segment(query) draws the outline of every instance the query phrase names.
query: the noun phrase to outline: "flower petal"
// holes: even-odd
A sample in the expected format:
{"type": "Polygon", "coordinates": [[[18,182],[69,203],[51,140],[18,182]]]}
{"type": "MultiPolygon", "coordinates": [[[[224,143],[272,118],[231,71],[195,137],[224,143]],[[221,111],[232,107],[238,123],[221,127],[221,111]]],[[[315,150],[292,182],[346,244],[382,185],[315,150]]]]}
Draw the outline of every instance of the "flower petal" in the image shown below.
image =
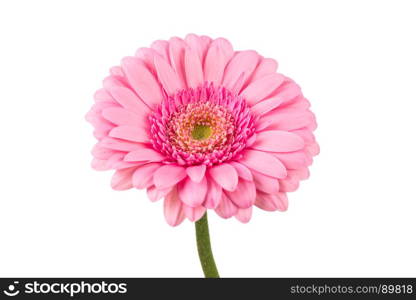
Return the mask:
{"type": "Polygon", "coordinates": [[[158,189],[162,189],[170,187],[176,184],[185,178],[186,176],[185,168],[181,167],[182,166],[170,165],[165,165],[156,170],[155,174],[154,172],[153,179],[155,185],[158,189]]]}
{"type": "Polygon", "coordinates": [[[178,187],[178,190],[181,201],[185,204],[191,207],[197,207],[201,205],[204,201],[206,195],[207,189],[207,181],[205,177],[200,183],[193,182],[190,178],[187,178],[180,183],[178,187]]]}
{"type": "Polygon", "coordinates": [[[268,128],[273,129],[286,131],[290,131],[303,128],[307,126],[313,122],[314,118],[313,113],[306,111],[283,111],[278,108],[263,116],[262,115],[261,121],[265,122],[269,120],[272,122],[268,128]]]}
{"type": "Polygon", "coordinates": [[[282,74],[274,73],[261,78],[251,83],[242,91],[240,95],[244,97],[249,105],[252,106],[268,96],[274,91],[284,82],[285,78],[282,74]]]}
{"type": "Polygon", "coordinates": [[[202,206],[194,207],[190,207],[186,205],[183,205],[183,210],[185,215],[191,222],[195,222],[202,218],[206,211],[206,208],[202,206]]]}
{"type": "Polygon", "coordinates": [[[135,91],[146,104],[151,108],[158,104],[162,101],[163,97],[161,89],[156,79],[146,66],[139,59],[131,57],[127,57],[122,60],[122,67],[132,87],[135,91]]]}
{"type": "Polygon", "coordinates": [[[101,147],[114,150],[127,152],[132,151],[138,150],[144,147],[143,146],[143,145],[126,141],[118,139],[116,139],[108,137],[103,139],[97,144],[101,147]]]}
{"type": "Polygon", "coordinates": [[[135,113],[139,115],[148,114],[150,111],[149,107],[139,98],[137,97],[135,93],[128,88],[124,87],[112,87],[109,91],[110,93],[117,102],[126,109],[135,113]]]}
{"type": "Polygon", "coordinates": [[[240,208],[246,208],[250,207],[254,204],[256,197],[256,187],[254,183],[249,181],[244,180],[240,180],[235,191],[231,192],[225,192],[225,193],[232,202],[240,208]]]}
{"type": "Polygon", "coordinates": [[[201,39],[198,35],[194,34],[190,33],[192,34],[188,34],[185,38],[185,40],[189,48],[191,48],[198,56],[201,61],[203,57],[203,44],[201,39]]]}
{"type": "Polygon", "coordinates": [[[251,110],[254,115],[260,116],[269,112],[278,107],[283,101],[283,100],[279,95],[275,95],[277,96],[274,96],[264,100],[257,103],[251,107],[251,110]]]}
{"type": "Polygon", "coordinates": [[[287,210],[288,206],[288,201],[287,197],[285,193],[278,193],[277,195],[273,195],[259,192],[257,195],[255,205],[260,208],[267,211],[277,211],[275,210],[283,211],[287,210]]]}
{"type": "Polygon", "coordinates": [[[148,148],[143,148],[131,152],[126,155],[124,159],[124,160],[128,162],[131,161],[140,161],[157,162],[165,160],[165,157],[161,154],[152,149],[148,148]]]}
{"type": "Polygon", "coordinates": [[[278,67],[278,63],[273,59],[269,58],[263,58],[253,73],[253,75],[251,79],[252,81],[256,81],[258,79],[270,74],[275,73],[278,67]]]}
{"type": "Polygon", "coordinates": [[[163,198],[172,191],[172,188],[169,188],[161,190],[157,189],[155,186],[151,186],[147,188],[147,194],[150,201],[155,202],[163,198]]]}
{"type": "Polygon", "coordinates": [[[175,37],[174,37],[169,40],[169,49],[170,63],[172,67],[178,76],[180,81],[184,83],[186,82],[185,72],[184,67],[184,56],[186,44],[182,39],[175,37]]]}
{"type": "Polygon", "coordinates": [[[295,174],[289,171],[287,177],[283,179],[279,180],[280,186],[280,190],[283,192],[292,192],[298,189],[300,180],[298,176],[295,174]]]}
{"type": "Polygon", "coordinates": [[[185,216],[183,212],[182,204],[180,200],[179,199],[178,193],[176,188],[175,188],[165,197],[164,206],[164,212],[165,218],[168,224],[172,226],[176,226],[180,224],[184,220],[185,216]]]}
{"type": "Polygon", "coordinates": [[[266,175],[277,178],[284,178],[287,174],[286,170],[284,166],[277,158],[272,155],[265,152],[254,150],[246,150],[244,153],[244,157],[238,161],[245,165],[251,169],[259,172],[266,175]]]}
{"type": "Polygon", "coordinates": [[[149,143],[150,141],[147,131],[143,128],[135,126],[123,125],[125,126],[121,126],[115,127],[109,132],[109,136],[112,137],[126,140],[136,142],[149,143]]]}
{"type": "Polygon", "coordinates": [[[250,221],[252,214],[252,207],[248,207],[250,208],[244,208],[246,209],[239,208],[236,215],[235,216],[236,219],[243,223],[246,223],[250,221]]]}
{"type": "Polygon", "coordinates": [[[191,180],[198,183],[199,182],[202,180],[205,175],[206,169],[206,165],[198,165],[196,166],[191,166],[186,168],[186,172],[191,180]]]}
{"type": "Polygon", "coordinates": [[[206,198],[204,204],[206,208],[212,209],[216,208],[219,204],[222,198],[222,188],[211,178],[209,178],[208,183],[208,188],[206,198]]]}
{"type": "Polygon", "coordinates": [[[244,180],[253,181],[253,177],[251,172],[249,168],[248,168],[242,164],[237,162],[230,162],[231,165],[235,168],[237,172],[239,177],[243,178],[244,180]]]}
{"type": "Polygon", "coordinates": [[[205,60],[204,67],[204,71],[205,81],[212,82],[217,85],[222,81],[225,68],[227,64],[231,58],[233,54],[233,49],[231,45],[227,40],[221,38],[213,41],[210,46],[207,53],[205,60]]]}
{"type": "Polygon", "coordinates": [[[132,188],[132,175],[136,167],[131,167],[133,168],[129,168],[118,170],[113,174],[111,181],[111,187],[115,190],[126,190],[132,188]]]}
{"type": "Polygon", "coordinates": [[[140,189],[147,188],[152,185],[153,185],[153,176],[154,172],[162,165],[159,163],[151,163],[143,165],[137,168],[133,174],[132,178],[132,182],[133,186],[140,189]]]}
{"type": "Polygon", "coordinates": [[[260,150],[272,152],[291,152],[299,150],[304,148],[304,142],[302,138],[297,135],[287,131],[279,131],[265,131],[257,133],[256,141],[254,143],[251,147],[255,149],[260,150]]]}
{"type": "Polygon", "coordinates": [[[223,82],[222,82],[225,87],[229,89],[232,89],[243,73],[245,78],[249,78],[252,73],[256,67],[259,59],[259,55],[255,51],[247,50],[248,51],[243,51],[236,53],[227,66],[224,75],[223,82]]]}
{"type": "Polygon", "coordinates": [[[277,157],[281,162],[285,165],[286,169],[295,169],[304,168],[304,167],[309,165],[307,156],[304,151],[294,151],[296,152],[284,153],[273,153],[273,156],[277,157]]]}
{"type": "Polygon", "coordinates": [[[233,191],[236,189],[238,182],[238,174],[235,168],[231,165],[227,163],[225,163],[212,167],[209,169],[209,173],[214,180],[223,188],[228,191],[233,191]]]}
{"type": "Polygon", "coordinates": [[[215,210],[218,215],[223,218],[229,218],[235,215],[238,211],[238,208],[224,193],[223,196],[220,202],[220,203],[215,210]]]}
{"type": "Polygon", "coordinates": [[[188,87],[193,88],[195,88],[199,86],[203,83],[204,79],[201,60],[196,52],[196,51],[191,48],[187,47],[185,51],[185,68],[187,83],[188,87]]]}
{"type": "Polygon", "coordinates": [[[169,58],[168,48],[169,46],[169,42],[164,40],[156,40],[151,44],[151,48],[155,50],[156,51],[158,55],[155,56],[159,56],[166,60],[170,59],[169,58]]]}
{"type": "Polygon", "coordinates": [[[120,125],[129,125],[141,127],[143,123],[141,117],[133,112],[120,107],[108,107],[110,108],[105,108],[102,112],[102,116],[107,120],[115,124],[120,125]]]}
{"type": "Polygon", "coordinates": [[[154,61],[155,66],[157,73],[159,81],[161,82],[164,88],[169,95],[173,95],[175,93],[179,90],[183,89],[184,87],[181,81],[178,76],[169,64],[169,63],[159,56],[155,56],[154,61]]]}
{"type": "Polygon", "coordinates": [[[279,180],[275,178],[253,171],[254,182],[256,186],[257,189],[263,192],[271,194],[277,194],[279,191],[279,180]]]}

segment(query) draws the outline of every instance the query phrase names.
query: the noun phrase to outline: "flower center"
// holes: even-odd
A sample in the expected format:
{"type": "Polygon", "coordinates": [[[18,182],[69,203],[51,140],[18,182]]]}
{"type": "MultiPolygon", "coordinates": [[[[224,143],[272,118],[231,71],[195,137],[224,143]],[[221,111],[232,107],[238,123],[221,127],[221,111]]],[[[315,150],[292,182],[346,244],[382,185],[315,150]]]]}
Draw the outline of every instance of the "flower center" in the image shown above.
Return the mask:
{"type": "Polygon", "coordinates": [[[193,139],[198,140],[204,140],[210,137],[212,133],[212,130],[210,126],[205,125],[201,125],[197,124],[192,131],[192,133],[191,134],[193,139]]]}
{"type": "Polygon", "coordinates": [[[248,139],[254,134],[254,119],[244,99],[222,87],[215,87],[211,84],[205,84],[195,89],[190,88],[182,90],[173,95],[166,98],[150,117],[151,127],[151,142],[154,149],[164,154],[167,158],[166,163],[174,162],[183,165],[190,165],[205,164],[209,166],[241,157],[241,151],[246,147],[248,139]]]}

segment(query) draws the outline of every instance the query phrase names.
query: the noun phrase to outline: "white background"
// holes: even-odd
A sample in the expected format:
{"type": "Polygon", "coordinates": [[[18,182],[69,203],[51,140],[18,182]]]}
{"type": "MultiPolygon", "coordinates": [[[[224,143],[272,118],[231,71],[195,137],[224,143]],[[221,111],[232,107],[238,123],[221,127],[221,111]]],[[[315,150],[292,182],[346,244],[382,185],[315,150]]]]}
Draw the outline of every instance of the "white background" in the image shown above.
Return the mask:
{"type": "Polygon", "coordinates": [[[214,1],[2,1],[0,5],[0,240],[0,276],[202,276],[195,245],[193,224],[187,221],[177,228],[168,227],[163,216],[162,203],[150,203],[142,190],[115,192],[110,187],[111,172],[96,172],[91,169],[92,128],[83,117],[93,103],[92,96],[111,66],[117,65],[123,56],[132,55],[138,47],[150,45],[153,40],[185,35],[190,32],[228,38],[236,49],[254,49],[263,55],[279,60],[279,70],[297,81],[311,102],[319,124],[316,134],[322,150],[311,169],[311,178],[303,183],[297,192],[291,194],[289,211],[270,213],[256,209],[252,221],[245,226],[235,220],[224,220],[211,213],[210,220],[213,247],[221,276],[416,276],[416,175],[416,38],[415,1],[214,1]]]}

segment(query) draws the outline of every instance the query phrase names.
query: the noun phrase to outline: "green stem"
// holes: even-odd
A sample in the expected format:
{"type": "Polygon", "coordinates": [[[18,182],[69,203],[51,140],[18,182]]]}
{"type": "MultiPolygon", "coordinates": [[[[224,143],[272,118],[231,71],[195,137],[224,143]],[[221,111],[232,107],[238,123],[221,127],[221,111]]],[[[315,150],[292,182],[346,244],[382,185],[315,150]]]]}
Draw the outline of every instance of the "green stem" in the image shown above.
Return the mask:
{"type": "Polygon", "coordinates": [[[211,249],[207,213],[206,212],[202,218],[199,221],[195,222],[196,235],[198,252],[202,268],[206,278],[219,278],[219,275],[211,249]]]}

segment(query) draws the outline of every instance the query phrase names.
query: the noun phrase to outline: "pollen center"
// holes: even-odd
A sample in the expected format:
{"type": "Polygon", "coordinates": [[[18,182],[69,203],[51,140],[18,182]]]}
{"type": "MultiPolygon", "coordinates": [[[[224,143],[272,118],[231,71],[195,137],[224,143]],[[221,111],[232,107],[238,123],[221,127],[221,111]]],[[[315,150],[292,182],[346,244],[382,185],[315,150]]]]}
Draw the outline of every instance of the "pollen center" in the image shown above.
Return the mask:
{"type": "Polygon", "coordinates": [[[209,166],[240,157],[242,151],[246,146],[247,141],[254,133],[254,121],[250,111],[242,97],[236,95],[222,87],[215,87],[211,84],[205,84],[195,89],[186,89],[179,91],[174,95],[166,98],[150,118],[152,136],[151,141],[154,149],[166,155],[169,160],[183,165],[190,165],[205,164],[209,166]]]}
{"type": "Polygon", "coordinates": [[[212,130],[210,126],[197,124],[193,129],[191,134],[193,139],[198,140],[203,140],[207,139],[211,136],[212,132],[212,130]]]}

